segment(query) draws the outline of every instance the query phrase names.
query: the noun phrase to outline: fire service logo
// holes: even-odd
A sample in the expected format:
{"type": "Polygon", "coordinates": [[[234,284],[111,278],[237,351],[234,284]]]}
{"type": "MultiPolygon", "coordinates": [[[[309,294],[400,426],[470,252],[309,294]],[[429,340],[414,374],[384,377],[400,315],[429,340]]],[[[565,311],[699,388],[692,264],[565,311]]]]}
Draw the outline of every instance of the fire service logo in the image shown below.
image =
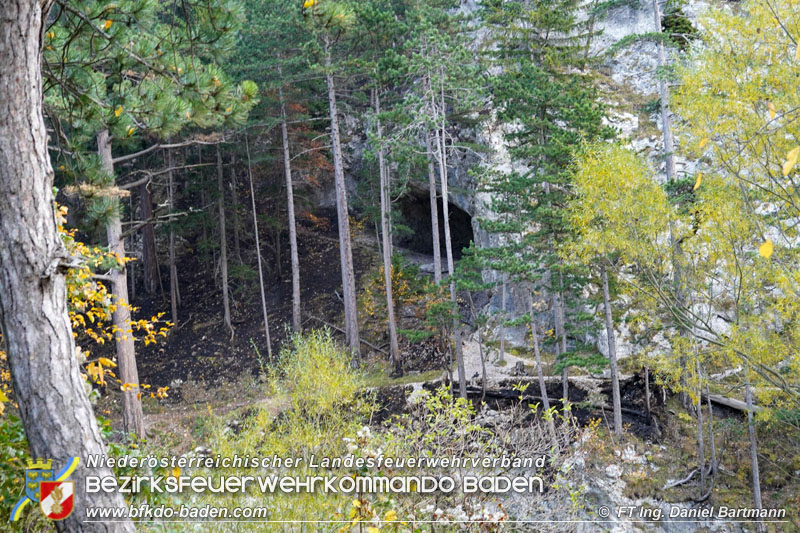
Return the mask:
{"type": "Polygon", "coordinates": [[[25,472],[25,481],[24,494],[13,508],[10,519],[12,521],[18,521],[24,508],[30,501],[39,502],[39,507],[45,516],[53,520],[63,520],[71,514],[74,508],[74,482],[66,480],[77,467],[79,460],[77,456],[69,459],[64,467],[56,473],[52,468],[53,461],[38,459],[34,461],[28,460],[25,472]]]}

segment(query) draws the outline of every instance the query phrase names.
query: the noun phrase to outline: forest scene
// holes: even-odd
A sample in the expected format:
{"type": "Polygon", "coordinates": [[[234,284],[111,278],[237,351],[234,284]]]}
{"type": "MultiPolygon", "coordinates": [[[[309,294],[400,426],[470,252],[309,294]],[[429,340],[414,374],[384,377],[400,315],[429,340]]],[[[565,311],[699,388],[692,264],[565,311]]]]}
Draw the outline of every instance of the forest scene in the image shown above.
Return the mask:
{"type": "Polygon", "coordinates": [[[4,0],[0,4],[0,355],[0,531],[49,532],[496,532],[800,532],[800,1],[778,0],[4,0]]]}

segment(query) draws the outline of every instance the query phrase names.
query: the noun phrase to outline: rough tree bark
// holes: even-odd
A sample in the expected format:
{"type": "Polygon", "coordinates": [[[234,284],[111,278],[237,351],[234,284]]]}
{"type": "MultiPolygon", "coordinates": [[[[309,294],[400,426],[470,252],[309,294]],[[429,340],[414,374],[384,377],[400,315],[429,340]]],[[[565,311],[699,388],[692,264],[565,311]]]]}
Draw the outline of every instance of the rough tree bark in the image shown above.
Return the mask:
{"type": "Polygon", "coordinates": [[[454,262],[449,217],[449,201],[447,167],[446,146],[446,119],[445,112],[444,87],[442,84],[441,93],[441,128],[437,135],[437,145],[439,156],[439,166],[442,196],[444,231],[448,273],[450,279],[449,286],[451,302],[453,306],[453,330],[460,391],[460,396],[466,399],[466,376],[463,353],[463,348],[461,344],[461,328],[458,312],[454,277],[454,262]]]}
{"type": "Polygon", "coordinates": [[[332,70],[330,44],[326,36],[325,47],[325,56],[326,78],[328,93],[334,175],[340,248],[340,260],[343,290],[345,319],[346,341],[353,356],[353,365],[358,366],[360,358],[360,349],[359,330],[355,288],[355,276],[353,264],[348,207],[342,156],[336,96],[336,88],[332,70]]]}
{"type": "Polygon", "coordinates": [[[609,291],[607,269],[604,264],[601,271],[605,317],[605,322],[608,342],[609,358],[612,386],[613,415],[614,421],[614,431],[617,436],[621,436],[622,432],[622,422],[621,401],[617,363],[615,339],[609,291]]]}
{"type": "MultiPolygon", "coordinates": [[[[390,220],[391,201],[390,196],[390,182],[388,169],[385,163],[384,147],[381,145],[378,151],[380,183],[380,194],[382,249],[384,272],[385,293],[387,308],[388,327],[390,340],[390,353],[394,374],[402,374],[402,364],[397,335],[397,330],[394,306],[392,280],[392,250],[390,220]]],[[[377,88],[374,92],[374,97],[378,142],[382,143],[382,126],[380,118],[380,95],[377,88]]]]}
{"type": "Polygon", "coordinates": [[[293,187],[286,107],[282,85],[279,89],[279,96],[281,111],[281,126],[284,170],[286,186],[291,265],[292,285],[292,323],[294,331],[301,332],[302,326],[300,280],[300,269],[298,249],[293,187]]]}
{"type": "MultiPolygon", "coordinates": [[[[112,318],[117,330],[115,334],[116,348],[120,378],[124,384],[132,384],[122,394],[123,429],[128,433],[132,433],[144,438],[144,426],[141,402],[138,397],[139,391],[139,382],[133,335],[125,332],[130,328],[130,301],[128,293],[126,267],[117,270],[112,268],[110,275],[112,279],[112,291],[116,305],[112,318]]],[[[106,223],[106,230],[109,250],[121,258],[126,257],[120,214],[118,209],[110,215],[106,223]]],[[[97,136],[98,152],[102,167],[109,175],[114,176],[114,169],[111,146],[111,138],[108,130],[102,130],[97,136]]]]}
{"type": "Polygon", "coordinates": [[[222,157],[219,145],[216,148],[217,174],[218,202],[219,224],[220,248],[221,281],[223,301],[224,323],[230,331],[230,341],[234,339],[235,333],[232,325],[229,296],[226,225],[224,200],[225,200],[224,190],[222,157]]]}
{"type": "Polygon", "coordinates": [[[64,265],[69,259],[58,234],[53,205],[52,170],[47,150],[47,136],[43,119],[40,45],[43,22],[50,4],[27,0],[6,0],[0,4],[0,54],[5,60],[0,74],[0,328],[4,333],[13,389],[32,457],[51,458],[60,469],[70,457],[79,457],[79,466],[70,478],[75,482],[74,512],[66,520],[54,523],[61,532],[135,531],[131,522],[99,524],[84,522],[86,505],[125,508],[123,497],[117,493],[84,494],[84,480],[87,475],[114,476],[109,468],[86,468],[88,455],[107,453],[81,379],[67,311],[64,265]]]}
{"type": "Polygon", "coordinates": [[[249,148],[249,139],[245,134],[246,151],[251,202],[254,230],[256,251],[259,279],[259,283],[266,342],[268,350],[268,359],[272,361],[272,351],[265,291],[260,245],[260,241],[253,181],[252,169],[252,165],[249,148]]]}

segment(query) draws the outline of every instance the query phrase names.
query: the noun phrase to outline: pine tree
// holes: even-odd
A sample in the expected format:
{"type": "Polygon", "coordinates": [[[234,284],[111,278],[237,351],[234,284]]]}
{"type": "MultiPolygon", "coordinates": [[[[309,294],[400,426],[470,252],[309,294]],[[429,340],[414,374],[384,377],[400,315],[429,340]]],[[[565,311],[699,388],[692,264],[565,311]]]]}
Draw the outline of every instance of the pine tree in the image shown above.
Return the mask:
{"type": "Polygon", "coordinates": [[[504,2],[491,0],[482,4],[481,14],[493,37],[485,44],[486,54],[499,72],[493,79],[493,104],[497,111],[496,120],[509,125],[505,137],[517,170],[507,173],[494,173],[485,180],[485,190],[493,195],[492,210],[498,215],[494,219],[480,221],[485,230],[504,236],[504,244],[484,254],[500,276],[511,275],[518,281],[536,282],[544,285],[552,295],[556,350],[562,371],[563,399],[568,400],[568,367],[590,364],[575,350],[568,350],[569,329],[565,321],[569,294],[580,294],[583,282],[580,274],[561,260],[557,249],[570,233],[563,220],[566,203],[571,194],[569,166],[576,147],[582,139],[606,138],[612,133],[602,125],[603,109],[589,74],[581,71],[586,63],[583,46],[587,34],[577,18],[578,1],[570,0],[504,2]]]}
{"type": "Polygon", "coordinates": [[[353,356],[353,365],[358,367],[360,358],[360,340],[357,308],[356,303],[356,288],[350,229],[348,200],[345,182],[337,97],[336,72],[334,64],[336,54],[339,49],[340,40],[354,24],[355,14],[350,2],[338,0],[320,0],[309,7],[306,13],[306,27],[315,36],[315,40],[307,48],[308,59],[311,65],[320,70],[324,76],[327,87],[333,164],[337,211],[340,254],[340,264],[342,279],[345,321],[346,341],[353,356]]]}
{"type": "MultiPolygon", "coordinates": [[[[31,456],[51,458],[59,468],[72,458],[107,454],[81,375],[67,310],[66,274],[74,260],[68,253],[58,232],[53,193],[53,173],[47,150],[47,131],[42,111],[42,28],[47,18],[51,2],[12,0],[0,4],[0,47],[15,52],[4,56],[4,67],[0,75],[0,97],[4,110],[0,119],[0,246],[0,326],[7,351],[12,384],[31,456]]],[[[76,492],[82,496],[74,500],[74,512],[55,526],[58,531],[136,531],[128,519],[112,525],[86,522],[86,506],[95,505],[122,511],[126,504],[120,493],[85,494],[86,475],[113,476],[112,469],[105,467],[91,469],[81,460],[74,474],[76,492]]]]}
{"type": "MultiPolygon", "coordinates": [[[[235,0],[218,0],[177,11],[152,0],[119,2],[114,4],[93,0],[80,2],[57,3],[54,25],[48,29],[45,50],[45,74],[51,85],[45,96],[46,106],[71,157],[65,160],[65,179],[84,180],[79,189],[87,198],[89,216],[105,226],[109,248],[122,258],[126,255],[121,223],[120,191],[115,182],[115,165],[154,151],[162,145],[154,144],[142,150],[114,158],[111,143],[128,150],[139,145],[144,133],[165,139],[190,126],[209,127],[224,122],[242,122],[255,102],[257,89],[252,82],[234,86],[215,62],[233,43],[236,28],[242,21],[241,5],[235,0]],[[96,139],[97,157],[90,156],[88,149],[96,139]]],[[[111,272],[116,308],[114,315],[118,362],[125,389],[123,393],[123,417],[125,430],[143,436],[144,432],[133,338],[125,333],[131,317],[126,272],[122,269],[111,272]]]]}

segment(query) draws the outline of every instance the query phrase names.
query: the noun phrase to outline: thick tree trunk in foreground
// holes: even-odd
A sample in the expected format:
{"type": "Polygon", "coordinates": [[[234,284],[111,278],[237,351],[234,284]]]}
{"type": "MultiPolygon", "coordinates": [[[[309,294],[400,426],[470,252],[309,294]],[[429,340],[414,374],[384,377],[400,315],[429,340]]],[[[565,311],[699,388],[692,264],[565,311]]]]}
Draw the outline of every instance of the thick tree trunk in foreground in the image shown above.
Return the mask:
{"type": "Polygon", "coordinates": [[[358,366],[360,358],[360,348],[358,314],[356,303],[355,282],[350,231],[349,215],[342,157],[335,83],[331,68],[331,60],[328,42],[325,46],[326,72],[326,79],[328,91],[330,121],[331,125],[331,135],[337,210],[339,240],[340,244],[340,261],[342,278],[344,305],[346,341],[353,356],[353,365],[358,366]]]}
{"type": "Polygon", "coordinates": [[[440,241],[437,190],[434,160],[435,156],[433,150],[429,131],[426,134],[426,148],[428,156],[428,166],[429,188],[431,216],[434,266],[434,280],[437,285],[441,282],[442,274],[442,267],[440,241]]]}
{"type": "Polygon", "coordinates": [[[611,374],[614,427],[614,431],[617,436],[622,435],[622,422],[621,401],[617,363],[615,338],[610,299],[607,269],[604,265],[602,268],[602,282],[605,317],[605,322],[608,342],[610,370],[611,374]]]}
{"type": "MultiPolygon", "coordinates": [[[[79,457],[78,469],[69,478],[75,482],[75,510],[68,519],[54,524],[60,532],[135,531],[131,522],[101,524],[83,523],[87,504],[122,508],[125,504],[121,495],[100,493],[87,497],[84,493],[84,480],[86,475],[113,476],[109,468],[87,469],[86,462],[88,455],[106,453],[80,374],[67,309],[64,269],[58,264],[68,258],[57,231],[52,192],[52,172],[46,146],[47,138],[42,113],[40,38],[43,16],[40,1],[6,0],[0,4],[0,54],[4,59],[4,67],[0,72],[0,327],[4,333],[14,393],[32,457],[53,458],[55,467],[61,469],[70,457],[79,457]]],[[[26,512],[40,513],[35,507],[26,512]]]]}
{"type": "MultiPolygon", "coordinates": [[[[120,378],[124,384],[130,384],[122,393],[122,403],[123,425],[125,432],[144,437],[144,426],[141,402],[138,397],[139,392],[139,382],[133,334],[127,332],[130,327],[130,301],[128,293],[126,267],[119,269],[112,269],[110,273],[112,280],[112,291],[116,305],[113,314],[113,322],[117,329],[115,334],[116,348],[120,378]]],[[[106,223],[106,230],[109,250],[121,258],[126,257],[120,214],[117,210],[106,223]]],[[[102,130],[97,136],[98,152],[103,169],[110,175],[114,176],[114,171],[111,147],[111,138],[108,130],[102,130]]]]}
{"type": "Polygon", "coordinates": [[[281,110],[281,126],[284,170],[286,186],[289,235],[292,276],[292,323],[294,331],[300,332],[302,328],[301,303],[300,269],[298,249],[292,174],[286,109],[282,85],[279,89],[279,95],[281,110]]]}
{"type": "Polygon", "coordinates": [[[224,180],[222,158],[219,145],[216,146],[217,169],[218,204],[219,222],[220,248],[221,277],[221,281],[223,301],[224,323],[230,331],[230,340],[232,341],[235,335],[234,329],[232,325],[229,294],[228,277],[227,242],[225,209],[224,180]]]}
{"type": "Polygon", "coordinates": [[[265,292],[265,288],[261,255],[259,230],[257,220],[257,215],[252,172],[252,165],[249,148],[249,139],[245,136],[248,172],[254,230],[256,251],[259,279],[259,283],[265,334],[268,351],[268,357],[271,362],[272,354],[271,340],[269,328],[268,315],[265,292]]]}
{"type": "MultiPolygon", "coordinates": [[[[390,220],[390,211],[391,207],[389,174],[385,162],[384,150],[381,145],[378,153],[379,163],[380,185],[381,228],[382,236],[382,249],[384,272],[385,291],[387,307],[389,338],[390,336],[390,354],[394,372],[398,374],[402,372],[402,363],[400,356],[394,307],[392,280],[392,250],[390,220]]],[[[375,89],[374,96],[377,128],[378,142],[382,142],[382,127],[380,119],[380,96],[379,91],[375,89]]]]}

